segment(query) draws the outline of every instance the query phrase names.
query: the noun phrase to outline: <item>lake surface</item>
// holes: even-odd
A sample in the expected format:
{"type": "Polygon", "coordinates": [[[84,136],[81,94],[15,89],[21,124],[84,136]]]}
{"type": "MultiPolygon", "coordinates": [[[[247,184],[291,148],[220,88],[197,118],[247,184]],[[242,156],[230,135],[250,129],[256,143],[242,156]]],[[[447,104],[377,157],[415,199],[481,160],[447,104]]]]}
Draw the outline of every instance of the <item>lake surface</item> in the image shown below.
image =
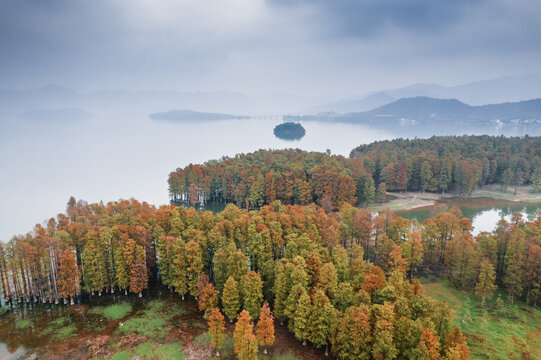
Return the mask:
{"type": "MultiPolygon", "coordinates": [[[[302,122],[307,134],[299,141],[280,140],[273,135],[273,128],[282,121],[275,120],[250,119],[175,123],[151,120],[147,114],[163,109],[123,110],[105,108],[101,109],[84,109],[96,116],[89,119],[71,122],[55,121],[24,120],[14,115],[0,114],[0,217],[2,221],[0,228],[0,241],[8,241],[14,234],[22,234],[32,230],[33,226],[65,210],[70,195],[92,202],[134,198],[157,205],[168,203],[167,176],[173,169],[193,163],[201,163],[209,160],[262,149],[300,148],[306,150],[323,152],[329,149],[335,154],[347,156],[353,148],[361,144],[380,140],[411,136],[427,137],[438,133],[431,130],[424,134],[418,133],[410,134],[403,128],[377,129],[363,125],[323,122],[302,122]]],[[[493,130],[464,130],[465,133],[498,133],[493,130]]]]}
{"type": "Polygon", "coordinates": [[[512,202],[508,201],[484,198],[471,198],[469,199],[459,199],[443,200],[438,202],[433,206],[397,212],[398,215],[409,219],[415,219],[420,223],[424,222],[427,218],[434,217],[439,212],[448,210],[453,206],[458,206],[462,212],[464,216],[472,220],[475,235],[481,232],[486,231],[492,232],[500,219],[504,218],[509,222],[514,212],[521,212],[526,220],[534,220],[538,215],[538,213],[541,208],[541,203],[533,202],[512,202]]]}
{"type": "Polygon", "coordinates": [[[313,151],[324,151],[329,148],[334,154],[349,155],[350,150],[359,144],[395,137],[392,133],[349,124],[305,123],[307,134],[299,141],[280,140],[273,135],[273,128],[281,121],[252,119],[200,122],[171,123],[148,119],[147,113],[119,113],[98,115],[90,120],[72,123],[58,122],[29,122],[14,118],[4,119],[0,126],[0,215],[2,222],[0,229],[0,241],[7,241],[15,234],[27,233],[35,224],[64,211],[70,195],[92,202],[132,198],[158,205],[168,203],[167,177],[170,172],[186,165],[262,149],[300,148],[313,151]]]}

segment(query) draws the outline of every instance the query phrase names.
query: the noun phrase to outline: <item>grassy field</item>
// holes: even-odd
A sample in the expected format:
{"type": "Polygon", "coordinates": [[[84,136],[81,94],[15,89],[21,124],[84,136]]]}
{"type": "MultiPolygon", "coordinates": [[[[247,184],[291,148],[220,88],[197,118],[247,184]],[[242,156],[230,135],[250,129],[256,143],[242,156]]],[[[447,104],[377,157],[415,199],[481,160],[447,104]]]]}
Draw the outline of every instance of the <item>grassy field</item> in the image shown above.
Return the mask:
{"type": "Polygon", "coordinates": [[[459,291],[444,281],[432,281],[422,284],[426,294],[440,301],[447,301],[456,313],[455,323],[468,335],[468,343],[473,359],[541,359],[541,310],[528,306],[521,302],[510,303],[504,295],[500,294],[504,302],[503,307],[498,307],[496,303],[497,295],[488,301],[486,307],[482,308],[479,300],[471,294],[459,291]]]}

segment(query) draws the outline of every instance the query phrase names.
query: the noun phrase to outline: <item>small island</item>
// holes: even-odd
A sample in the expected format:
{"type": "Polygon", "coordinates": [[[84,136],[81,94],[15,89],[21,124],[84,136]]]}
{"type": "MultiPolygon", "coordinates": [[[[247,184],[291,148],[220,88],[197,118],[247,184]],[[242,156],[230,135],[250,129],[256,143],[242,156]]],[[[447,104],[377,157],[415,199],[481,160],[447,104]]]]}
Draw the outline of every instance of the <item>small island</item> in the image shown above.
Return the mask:
{"type": "Polygon", "coordinates": [[[189,110],[172,110],[167,112],[163,112],[153,113],[149,115],[149,118],[153,120],[169,121],[174,122],[181,122],[204,121],[234,120],[237,119],[246,119],[246,116],[232,115],[228,114],[214,113],[201,112],[189,110]]]}
{"type": "Polygon", "coordinates": [[[297,140],[302,138],[306,133],[304,127],[299,123],[290,122],[286,122],[276,126],[273,131],[275,136],[281,139],[288,140],[297,140]]]}

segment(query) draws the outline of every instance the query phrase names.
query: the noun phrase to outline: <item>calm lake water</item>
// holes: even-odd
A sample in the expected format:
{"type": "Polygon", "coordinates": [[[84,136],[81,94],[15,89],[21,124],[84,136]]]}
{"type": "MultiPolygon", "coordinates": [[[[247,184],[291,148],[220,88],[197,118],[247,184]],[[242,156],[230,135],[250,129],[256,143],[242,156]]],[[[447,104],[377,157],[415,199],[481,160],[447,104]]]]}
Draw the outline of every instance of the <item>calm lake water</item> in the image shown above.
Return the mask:
{"type": "MultiPolygon", "coordinates": [[[[88,120],[76,122],[24,120],[12,115],[0,115],[0,217],[2,221],[0,228],[0,241],[7,241],[15,234],[27,233],[35,224],[64,211],[68,199],[71,195],[92,202],[134,198],[158,205],[168,203],[167,179],[169,172],[192,163],[201,163],[209,160],[262,149],[299,148],[312,151],[324,151],[329,148],[333,153],[348,156],[353,148],[361,144],[398,137],[426,137],[439,133],[433,132],[409,134],[402,128],[377,129],[361,125],[323,122],[303,122],[307,134],[299,141],[280,140],[273,135],[273,128],[282,121],[252,119],[200,122],[188,122],[176,123],[155,121],[148,118],[148,114],[161,109],[115,110],[105,109],[84,109],[96,116],[88,120]]],[[[460,130],[466,133],[498,133],[490,130],[460,130]]]]}
{"type": "Polygon", "coordinates": [[[7,241],[15,234],[27,233],[35,224],[64,211],[70,195],[92,202],[132,198],[158,205],[168,203],[167,177],[176,168],[213,159],[264,149],[300,148],[313,151],[324,151],[329,148],[334,154],[347,155],[358,144],[393,138],[396,134],[355,125],[311,122],[304,124],[307,134],[299,141],[280,140],[273,135],[273,128],[281,121],[246,119],[242,120],[176,123],[149,120],[146,113],[116,113],[109,115],[98,115],[89,120],[75,123],[38,123],[9,118],[0,124],[0,214],[3,223],[0,229],[0,241],[7,241]]]}
{"type": "Polygon", "coordinates": [[[420,223],[431,217],[435,216],[439,212],[448,210],[453,206],[458,206],[465,217],[471,219],[474,227],[473,233],[477,234],[484,231],[492,232],[500,219],[504,218],[509,221],[515,212],[521,212],[525,219],[532,220],[536,218],[541,207],[541,203],[533,202],[513,202],[501,200],[482,198],[471,198],[469,199],[459,199],[443,200],[437,203],[433,206],[404,211],[399,211],[397,215],[410,219],[415,219],[420,223]]]}

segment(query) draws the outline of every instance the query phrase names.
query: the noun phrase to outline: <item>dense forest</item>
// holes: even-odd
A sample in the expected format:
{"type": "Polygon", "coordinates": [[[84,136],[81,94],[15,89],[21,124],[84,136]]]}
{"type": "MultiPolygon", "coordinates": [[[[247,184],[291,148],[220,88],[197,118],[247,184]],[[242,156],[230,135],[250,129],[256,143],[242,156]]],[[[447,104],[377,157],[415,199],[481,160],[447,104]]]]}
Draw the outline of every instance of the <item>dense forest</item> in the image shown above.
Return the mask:
{"type": "Polygon", "coordinates": [[[213,202],[236,203],[239,207],[250,208],[258,208],[279,199],[283,204],[294,204],[305,205],[315,202],[328,210],[336,209],[341,203],[368,203],[374,198],[374,186],[371,175],[366,172],[362,159],[348,159],[341,156],[331,156],[327,154],[290,149],[273,151],[263,150],[230,158],[225,157],[218,161],[209,161],[202,165],[190,165],[182,169],[178,169],[170,174],[168,182],[170,196],[174,202],[185,202],[191,205],[202,204],[208,201],[213,202]]]}
{"type": "Polygon", "coordinates": [[[230,203],[222,213],[202,212],[172,205],[156,207],[133,200],[94,205],[70,198],[66,212],[35,228],[25,236],[16,236],[0,248],[0,274],[4,299],[9,302],[54,302],[74,300],[80,292],[99,297],[105,292],[130,292],[140,294],[156,279],[179,294],[179,300],[189,295],[198,300],[200,309],[208,319],[214,343],[219,346],[225,316],[232,321],[238,318],[235,331],[235,350],[239,359],[253,359],[259,345],[269,345],[273,340],[272,317],[286,324],[297,339],[317,347],[328,347],[338,359],[469,359],[465,337],[452,324],[453,314],[448,304],[434,301],[424,295],[418,280],[412,280],[418,272],[437,271],[448,276],[457,287],[474,291],[483,300],[491,296],[498,285],[507,291],[511,298],[520,298],[535,306],[541,296],[541,219],[526,223],[517,213],[509,224],[502,220],[493,234],[484,233],[473,238],[471,221],[454,208],[420,224],[396,216],[388,210],[377,214],[345,204],[336,212],[327,213],[319,206],[282,205],[278,200],[255,211],[242,210],[230,203]],[[250,319],[259,319],[255,333],[250,319]]]}
{"type": "Polygon", "coordinates": [[[254,153],[237,155],[233,158],[226,157],[199,165],[190,164],[171,173],[168,180],[170,196],[173,202],[194,205],[209,202],[235,203],[240,207],[254,209],[278,199],[285,204],[305,205],[314,202],[323,207],[328,211],[336,209],[345,203],[365,205],[373,201],[382,202],[386,191],[426,191],[453,192],[459,195],[470,195],[477,187],[489,184],[501,184],[504,190],[508,187],[529,184],[538,192],[541,188],[541,137],[512,138],[485,136],[455,136],[424,139],[383,141],[360,146],[352,151],[350,158],[297,150],[260,150],[254,153]]]}
{"type": "Polygon", "coordinates": [[[376,184],[385,183],[388,190],[404,191],[405,190],[454,191],[460,194],[469,194],[477,187],[490,184],[501,184],[502,188],[527,184],[535,185],[537,192],[541,187],[541,137],[497,137],[484,135],[482,136],[460,136],[432,137],[428,139],[398,139],[376,142],[366,145],[362,145],[352,150],[350,157],[364,159],[365,166],[369,168],[376,184]]]}

